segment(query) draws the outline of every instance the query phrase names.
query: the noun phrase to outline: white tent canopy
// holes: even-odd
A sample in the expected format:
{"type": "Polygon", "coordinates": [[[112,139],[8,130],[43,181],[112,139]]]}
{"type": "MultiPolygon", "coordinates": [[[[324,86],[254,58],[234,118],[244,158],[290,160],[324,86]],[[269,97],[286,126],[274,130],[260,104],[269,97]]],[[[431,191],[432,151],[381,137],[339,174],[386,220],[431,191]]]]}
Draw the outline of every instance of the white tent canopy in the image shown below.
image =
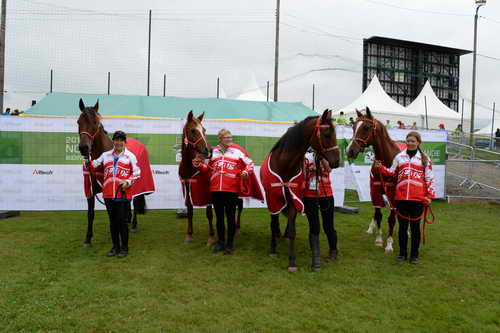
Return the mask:
{"type": "MultiPolygon", "coordinates": [[[[418,96],[411,104],[406,107],[410,112],[419,115],[420,120],[417,123],[419,127],[426,127],[426,112],[427,114],[427,120],[429,129],[437,129],[439,124],[443,123],[446,129],[451,130],[455,129],[461,122],[461,115],[448,107],[437,97],[428,80],[418,96]]],[[[463,124],[465,129],[468,124],[471,124],[468,122],[463,124]]]]}
{"type": "Polygon", "coordinates": [[[344,112],[347,117],[356,117],[356,110],[360,110],[365,108],[368,106],[372,113],[376,118],[384,123],[389,119],[393,125],[399,120],[411,125],[413,121],[417,121],[418,115],[410,111],[395,101],[386,93],[381,85],[377,76],[375,75],[367,88],[355,101],[339,110],[344,112]]]}
{"type": "MultiPolygon", "coordinates": [[[[474,134],[490,136],[491,134],[492,126],[492,122],[490,121],[488,125],[476,132],[474,134]]],[[[495,136],[495,131],[496,133],[497,128],[500,128],[500,115],[496,114],[494,119],[493,126],[493,136],[495,136]]]]}
{"type": "Polygon", "coordinates": [[[262,92],[258,85],[254,74],[252,74],[244,89],[243,93],[236,97],[237,100],[256,101],[267,101],[267,96],[264,94],[262,92]]]}

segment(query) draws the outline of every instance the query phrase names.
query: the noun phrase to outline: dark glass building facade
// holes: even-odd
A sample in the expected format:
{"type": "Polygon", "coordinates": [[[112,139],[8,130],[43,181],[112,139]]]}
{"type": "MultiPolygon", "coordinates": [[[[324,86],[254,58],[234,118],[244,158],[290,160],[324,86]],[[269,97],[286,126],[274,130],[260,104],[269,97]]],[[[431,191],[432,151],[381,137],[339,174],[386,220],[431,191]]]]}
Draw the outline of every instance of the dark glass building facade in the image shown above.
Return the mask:
{"type": "Polygon", "coordinates": [[[386,92],[396,101],[404,106],[409,105],[418,95],[428,79],[438,98],[446,105],[452,109],[458,111],[459,103],[459,78],[460,56],[470,53],[470,51],[408,41],[374,36],[363,40],[363,91],[367,88],[372,78],[376,74],[386,92]]]}

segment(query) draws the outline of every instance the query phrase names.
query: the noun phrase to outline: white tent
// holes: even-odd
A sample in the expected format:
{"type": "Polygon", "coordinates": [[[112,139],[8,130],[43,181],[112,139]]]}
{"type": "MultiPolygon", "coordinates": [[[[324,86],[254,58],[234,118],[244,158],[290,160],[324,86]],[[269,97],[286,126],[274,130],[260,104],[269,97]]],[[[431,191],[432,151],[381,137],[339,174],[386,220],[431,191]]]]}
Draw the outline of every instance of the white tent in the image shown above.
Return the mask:
{"type": "Polygon", "coordinates": [[[339,112],[343,111],[346,116],[356,118],[356,110],[360,110],[365,108],[368,106],[375,118],[384,123],[389,119],[394,127],[398,120],[403,121],[406,125],[410,125],[415,121],[417,121],[418,115],[410,111],[392,99],[384,90],[379,81],[377,76],[375,75],[367,88],[360,97],[358,97],[355,101],[339,110],[339,112]]]}
{"type": "Polygon", "coordinates": [[[256,101],[267,101],[267,96],[264,94],[262,92],[258,85],[254,74],[252,74],[243,91],[245,91],[243,93],[236,97],[237,100],[256,101]]]}
{"type": "MultiPolygon", "coordinates": [[[[428,80],[417,97],[407,108],[410,112],[419,115],[419,120],[417,123],[420,128],[423,128],[427,127],[426,120],[426,109],[427,111],[427,121],[429,129],[438,129],[439,124],[443,123],[445,125],[445,129],[450,130],[454,130],[461,121],[461,115],[444,104],[436,95],[428,80]]],[[[464,129],[468,128],[467,126],[471,123],[464,118],[464,129]]]]}
{"type": "MultiPolygon", "coordinates": [[[[492,123],[490,120],[489,124],[473,134],[489,136],[491,135],[492,126],[492,123]]],[[[495,131],[496,133],[497,128],[500,128],[500,116],[499,114],[495,114],[495,116],[493,124],[493,136],[495,136],[495,131]]]]}

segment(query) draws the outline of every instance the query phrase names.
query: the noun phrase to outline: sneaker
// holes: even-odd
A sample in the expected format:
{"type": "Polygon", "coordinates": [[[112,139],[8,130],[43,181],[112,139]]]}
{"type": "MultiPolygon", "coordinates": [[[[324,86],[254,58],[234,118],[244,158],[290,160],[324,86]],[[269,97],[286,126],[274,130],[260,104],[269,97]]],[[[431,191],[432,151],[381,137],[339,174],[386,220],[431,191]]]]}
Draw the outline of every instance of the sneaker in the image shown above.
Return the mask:
{"type": "Polygon", "coordinates": [[[407,260],[407,257],[405,256],[401,256],[401,255],[397,257],[396,261],[399,263],[403,262],[407,260]]]}
{"type": "Polygon", "coordinates": [[[123,249],[118,253],[118,257],[121,258],[123,258],[127,256],[128,254],[128,249],[123,249]]]}
{"type": "Polygon", "coordinates": [[[118,251],[119,252],[116,248],[112,248],[106,255],[106,256],[111,257],[118,255],[118,251]]]}
{"type": "Polygon", "coordinates": [[[410,259],[410,264],[418,264],[419,262],[419,261],[418,257],[413,257],[411,258],[410,259]]]}
{"type": "Polygon", "coordinates": [[[224,246],[218,243],[214,246],[213,251],[213,253],[217,253],[225,250],[224,246]]]}

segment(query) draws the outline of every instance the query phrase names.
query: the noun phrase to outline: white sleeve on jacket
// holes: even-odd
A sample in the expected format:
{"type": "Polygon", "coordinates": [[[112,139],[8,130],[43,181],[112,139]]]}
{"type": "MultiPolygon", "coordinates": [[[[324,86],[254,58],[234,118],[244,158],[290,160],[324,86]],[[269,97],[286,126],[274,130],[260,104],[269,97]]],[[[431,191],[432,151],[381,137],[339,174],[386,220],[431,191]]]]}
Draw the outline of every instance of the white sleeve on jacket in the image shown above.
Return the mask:
{"type": "Polygon", "coordinates": [[[104,159],[104,154],[106,153],[102,153],[97,159],[93,160],[91,160],[91,167],[92,169],[96,169],[100,167],[103,163],[104,159]]]}
{"type": "Polygon", "coordinates": [[[424,171],[426,190],[426,197],[432,199],[436,197],[435,191],[434,180],[434,176],[432,168],[432,162],[429,157],[428,162],[428,164],[424,171]]]}
{"type": "Polygon", "coordinates": [[[128,184],[131,185],[138,179],[140,178],[141,171],[139,167],[138,168],[137,160],[136,156],[134,154],[130,154],[129,156],[131,164],[132,171],[132,175],[131,176],[127,181],[128,184]]]}

